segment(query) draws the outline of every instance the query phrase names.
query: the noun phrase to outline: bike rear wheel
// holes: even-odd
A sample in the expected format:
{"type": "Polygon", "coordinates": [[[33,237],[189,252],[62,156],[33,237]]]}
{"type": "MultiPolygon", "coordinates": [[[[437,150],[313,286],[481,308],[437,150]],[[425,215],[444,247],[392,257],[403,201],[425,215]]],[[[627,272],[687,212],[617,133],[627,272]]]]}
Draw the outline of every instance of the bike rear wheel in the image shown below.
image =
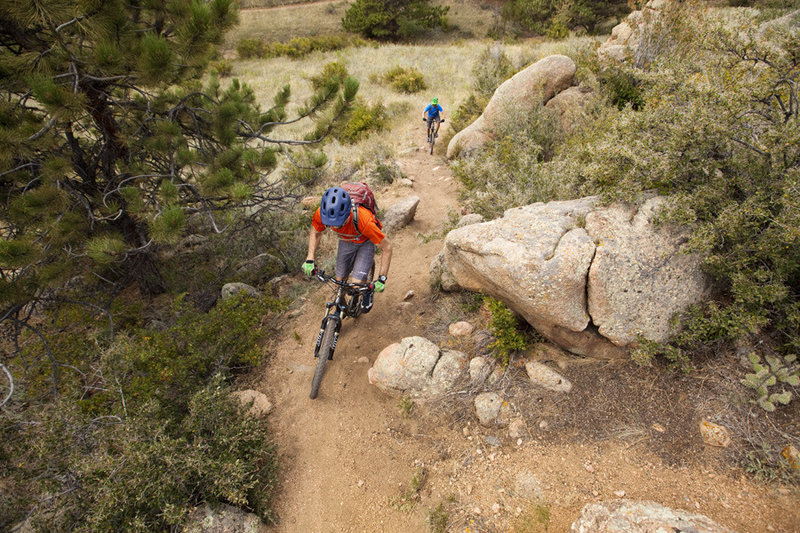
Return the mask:
{"type": "Polygon", "coordinates": [[[337,322],[333,319],[328,319],[325,327],[318,354],[318,359],[315,371],[312,380],[310,398],[314,399],[317,397],[321,383],[329,357],[333,348],[333,342],[335,335],[337,322]]]}

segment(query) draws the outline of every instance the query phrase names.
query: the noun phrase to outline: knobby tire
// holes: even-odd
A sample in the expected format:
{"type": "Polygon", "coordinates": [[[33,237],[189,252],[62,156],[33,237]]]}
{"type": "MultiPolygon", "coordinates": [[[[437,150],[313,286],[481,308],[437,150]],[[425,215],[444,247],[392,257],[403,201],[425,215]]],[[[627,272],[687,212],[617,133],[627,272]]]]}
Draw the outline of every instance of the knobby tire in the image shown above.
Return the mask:
{"type": "Polygon", "coordinates": [[[429,130],[429,135],[428,135],[430,147],[430,155],[434,154],[433,153],[435,141],[435,131],[433,127],[432,126],[429,130]]]}
{"type": "Polygon", "coordinates": [[[330,354],[335,333],[336,327],[336,321],[330,318],[326,324],[318,355],[318,359],[311,386],[310,398],[314,399],[317,397],[321,383],[330,354]]]}

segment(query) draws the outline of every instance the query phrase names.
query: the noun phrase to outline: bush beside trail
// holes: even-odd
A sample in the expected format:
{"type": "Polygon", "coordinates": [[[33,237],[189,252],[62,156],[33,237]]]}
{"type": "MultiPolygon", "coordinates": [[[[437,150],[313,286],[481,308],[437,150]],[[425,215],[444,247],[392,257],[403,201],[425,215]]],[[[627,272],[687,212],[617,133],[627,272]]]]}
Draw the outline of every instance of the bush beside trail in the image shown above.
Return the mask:
{"type": "Polygon", "coordinates": [[[747,343],[769,338],[768,350],[787,355],[800,351],[800,298],[795,288],[800,285],[800,234],[792,228],[800,226],[800,198],[796,179],[800,170],[799,117],[796,86],[782,83],[800,69],[800,33],[797,28],[775,27],[762,32],[752,12],[729,13],[726,21],[704,20],[700,13],[688,11],[681,27],[673,28],[682,44],[679,53],[655,55],[644,69],[605,65],[584,56],[579,70],[584,82],[607,96],[609,105],[595,107],[586,126],[562,138],[537,117],[525,131],[523,118],[512,116],[494,144],[477,157],[457,163],[454,169],[466,187],[466,201],[476,210],[491,218],[507,208],[531,202],[600,194],[607,200],[635,201],[642,192],[654,190],[669,197],[670,206],[662,221],[695,226],[691,241],[692,249],[707,254],[706,269],[716,279],[718,291],[714,300],[680,317],[683,327],[670,345],[651,345],[636,356],[645,361],[658,354],[684,367],[693,356],[729,343],[747,343]]]}

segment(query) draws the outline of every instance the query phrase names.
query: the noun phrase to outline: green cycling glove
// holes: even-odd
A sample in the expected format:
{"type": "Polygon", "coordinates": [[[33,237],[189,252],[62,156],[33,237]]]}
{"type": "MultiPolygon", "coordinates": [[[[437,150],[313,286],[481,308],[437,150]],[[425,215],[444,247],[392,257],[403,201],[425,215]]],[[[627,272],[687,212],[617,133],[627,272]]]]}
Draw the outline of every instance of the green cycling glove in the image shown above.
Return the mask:
{"type": "Polygon", "coordinates": [[[312,275],[315,268],[315,262],[312,260],[306,260],[302,265],[302,270],[305,275],[310,276],[312,275]]]}
{"type": "Polygon", "coordinates": [[[385,288],[386,278],[386,276],[379,276],[377,280],[374,283],[374,292],[378,293],[382,292],[385,288]]]}

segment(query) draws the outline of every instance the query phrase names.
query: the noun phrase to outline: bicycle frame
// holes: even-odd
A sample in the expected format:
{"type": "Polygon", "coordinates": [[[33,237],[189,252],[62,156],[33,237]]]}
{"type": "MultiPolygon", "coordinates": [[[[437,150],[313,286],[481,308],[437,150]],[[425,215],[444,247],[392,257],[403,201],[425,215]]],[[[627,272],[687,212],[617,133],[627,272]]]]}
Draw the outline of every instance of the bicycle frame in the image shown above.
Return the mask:
{"type": "MultiPolygon", "coordinates": [[[[352,310],[348,308],[348,304],[347,297],[359,295],[367,291],[372,289],[372,283],[365,284],[348,282],[339,280],[326,274],[322,271],[314,271],[312,275],[316,276],[318,280],[337,286],[337,290],[335,296],[332,300],[326,303],[326,314],[322,321],[315,347],[314,358],[319,357],[319,352],[324,332],[327,324],[329,320],[335,320],[336,324],[330,352],[328,359],[332,359],[336,347],[343,318],[350,316],[355,317],[361,313],[356,309],[352,310]]],[[[354,302],[356,308],[359,301],[350,300],[354,302]]]]}
{"type": "MultiPolygon", "coordinates": [[[[435,142],[436,138],[435,135],[437,120],[432,118],[423,119],[427,124],[427,132],[426,130],[427,137],[427,141],[430,146],[430,153],[432,156],[435,142]]],[[[440,119],[438,122],[439,124],[444,122],[444,119],[440,119]]]]}

